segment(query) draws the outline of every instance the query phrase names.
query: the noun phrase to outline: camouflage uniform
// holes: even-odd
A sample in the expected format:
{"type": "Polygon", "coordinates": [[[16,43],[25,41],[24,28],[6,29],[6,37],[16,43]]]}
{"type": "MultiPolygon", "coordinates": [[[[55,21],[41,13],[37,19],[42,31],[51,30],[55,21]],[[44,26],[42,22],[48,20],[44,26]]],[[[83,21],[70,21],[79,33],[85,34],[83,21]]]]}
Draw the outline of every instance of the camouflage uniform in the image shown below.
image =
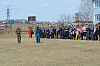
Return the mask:
{"type": "Polygon", "coordinates": [[[19,28],[17,28],[16,31],[18,43],[21,43],[21,29],[19,28]]]}

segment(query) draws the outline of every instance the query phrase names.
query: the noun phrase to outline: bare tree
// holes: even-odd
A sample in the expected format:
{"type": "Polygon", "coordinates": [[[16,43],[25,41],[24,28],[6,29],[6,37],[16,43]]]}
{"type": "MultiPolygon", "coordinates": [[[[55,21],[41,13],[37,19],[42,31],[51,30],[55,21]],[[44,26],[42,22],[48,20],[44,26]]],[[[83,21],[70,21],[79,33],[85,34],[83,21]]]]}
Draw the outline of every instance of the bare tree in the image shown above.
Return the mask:
{"type": "Polygon", "coordinates": [[[61,15],[60,16],[60,20],[57,21],[61,22],[65,22],[69,23],[71,20],[71,19],[70,15],[67,15],[63,14],[61,15]]]}
{"type": "Polygon", "coordinates": [[[67,21],[68,23],[72,20],[71,19],[70,15],[67,15],[67,21]]]}
{"type": "Polygon", "coordinates": [[[72,15],[72,19],[70,20],[75,21],[75,15],[72,15]]]}
{"type": "Polygon", "coordinates": [[[92,16],[94,15],[92,15],[93,13],[92,0],[81,0],[81,2],[79,10],[79,20],[92,20],[92,16]]]}

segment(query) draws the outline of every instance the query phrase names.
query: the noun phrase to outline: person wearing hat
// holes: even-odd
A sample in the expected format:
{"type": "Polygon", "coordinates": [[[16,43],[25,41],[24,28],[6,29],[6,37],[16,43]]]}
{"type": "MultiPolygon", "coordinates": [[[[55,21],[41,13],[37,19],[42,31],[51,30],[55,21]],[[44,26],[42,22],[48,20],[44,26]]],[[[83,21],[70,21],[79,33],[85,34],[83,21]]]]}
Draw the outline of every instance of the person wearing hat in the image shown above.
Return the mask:
{"type": "Polygon", "coordinates": [[[16,30],[17,37],[18,43],[21,43],[21,29],[18,27],[16,30]]]}
{"type": "Polygon", "coordinates": [[[39,23],[38,22],[36,28],[35,26],[35,31],[36,43],[40,43],[40,34],[39,36],[40,31],[39,27],[39,23]]]}

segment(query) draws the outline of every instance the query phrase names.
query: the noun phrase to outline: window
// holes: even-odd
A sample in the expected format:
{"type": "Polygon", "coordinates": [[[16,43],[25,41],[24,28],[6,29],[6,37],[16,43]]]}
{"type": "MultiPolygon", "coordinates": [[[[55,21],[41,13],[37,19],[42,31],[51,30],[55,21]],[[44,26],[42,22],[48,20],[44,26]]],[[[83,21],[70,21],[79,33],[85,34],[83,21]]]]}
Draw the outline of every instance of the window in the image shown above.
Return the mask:
{"type": "Polygon", "coordinates": [[[94,2],[95,6],[93,7],[98,8],[100,7],[100,1],[96,1],[94,2]]]}
{"type": "Polygon", "coordinates": [[[95,15],[94,18],[95,16],[95,21],[100,21],[100,14],[95,14],[95,15]]]}

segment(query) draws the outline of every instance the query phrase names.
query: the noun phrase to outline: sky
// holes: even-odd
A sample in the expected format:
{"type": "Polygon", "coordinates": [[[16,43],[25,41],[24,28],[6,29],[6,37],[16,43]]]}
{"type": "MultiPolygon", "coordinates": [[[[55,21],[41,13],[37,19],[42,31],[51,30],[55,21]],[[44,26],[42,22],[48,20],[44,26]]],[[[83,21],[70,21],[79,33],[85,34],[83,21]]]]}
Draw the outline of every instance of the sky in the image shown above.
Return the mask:
{"type": "Polygon", "coordinates": [[[10,19],[26,19],[27,21],[29,15],[30,16],[36,16],[36,19],[39,21],[47,21],[54,22],[52,21],[56,22],[60,19],[60,15],[64,14],[69,15],[70,15],[74,16],[76,12],[77,13],[78,12],[80,5],[80,0],[0,0],[0,20],[3,20],[7,19],[6,13],[7,11],[7,7],[9,4],[10,14],[10,19]]]}

